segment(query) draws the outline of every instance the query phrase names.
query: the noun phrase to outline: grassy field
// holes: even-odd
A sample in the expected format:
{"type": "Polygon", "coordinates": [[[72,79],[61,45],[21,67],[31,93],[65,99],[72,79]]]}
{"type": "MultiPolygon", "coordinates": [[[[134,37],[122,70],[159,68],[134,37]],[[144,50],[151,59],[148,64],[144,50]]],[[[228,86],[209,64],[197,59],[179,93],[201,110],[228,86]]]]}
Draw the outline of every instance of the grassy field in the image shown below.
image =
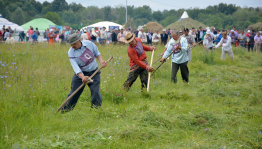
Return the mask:
{"type": "MultiPolygon", "coordinates": [[[[149,93],[141,93],[139,78],[134,84],[129,92],[125,93],[120,90],[128,74],[129,67],[128,65],[127,46],[97,46],[105,61],[111,56],[115,57],[101,73],[101,93],[103,97],[103,106],[99,109],[90,109],[90,89],[86,87],[74,110],[66,114],[55,114],[56,110],[66,98],[70,90],[71,79],[74,74],[67,53],[69,46],[62,46],[58,45],[51,47],[43,44],[20,44],[12,45],[0,44],[0,118],[0,148],[6,149],[11,148],[139,148],[171,148],[220,148],[226,149],[237,148],[262,148],[262,53],[250,53],[240,48],[233,48],[235,60],[220,60],[221,48],[207,55],[203,52],[198,54],[203,48],[202,46],[194,48],[192,54],[192,61],[189,65],[190,78],[190,84],[183,83],[179,70],[177,84],[171,83],[171,68],[169,59],[155,74],[151,81],[149,93]]],[[[159,46],[155,53],[154,60],[159,59],[158,55],[163,51],[164,46],[159,46]]],[[[147,52],[149,62],[152,52],[147,52]]],[[[152,65],[156,67],[159,63],[152,65]]]]}

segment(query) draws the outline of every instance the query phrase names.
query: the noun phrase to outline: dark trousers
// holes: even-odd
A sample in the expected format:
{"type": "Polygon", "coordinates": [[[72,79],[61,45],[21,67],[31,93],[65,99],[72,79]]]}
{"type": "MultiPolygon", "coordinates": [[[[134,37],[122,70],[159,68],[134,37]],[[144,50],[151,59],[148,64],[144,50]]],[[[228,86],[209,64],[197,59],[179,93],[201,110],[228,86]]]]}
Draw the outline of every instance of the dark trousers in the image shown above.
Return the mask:
{"type": "Polygon", "coordinates": [[[165,40],[161,41],[162,44],[165,45],[167,44],[167,40],[165,40]]]}
{"type": "Polygon", "coordinates": [[[99,39],[100,44],[103,45],[105,44],[106,40],[104,39],[99,39]]]}
{"type": "Polygon", "coordinates": [[[179,68],[181,69],[181,73],[183,81],[188,82],[189,82],[189,72],[187,64],[188,62],[183,63],[181,64],[177,64],[173,62],[172,63],[172,70],[171,77],[171,81],[175,83],[177,82],[177,78],[176,76],[179,69],[179,68]]]}
{"type": "Polygon", "coordinates": [[[150,41],[148,38],[147,43],[149,45],[153,44],[152,43],[152,38],[150,41]]]}
{"type": "MultiPolygon", "coordinates": [[[[98,107],[102,105],[102,97],[99,91],[100,85],[100,73],[101,73],[100,71],[92,78],[93,82],[88,84],[89,87],[91,92],[91,107],[95,106],[98,107]]],[[[73,110],[79,98],[83,91],[85,86],[84,86],[73,96],[63,108],[61,112],[65,112],[73,110]]],[[[72,79],[71,86],[71,90],[69,94],[68,93],[68,97],[80,86],[83,84],[82,79],[78,77],[79,76],[75,74],[72,79]]],[[[93,72],[83,72],[84,74],[84,76],[90,76],[96,71],[91,71],[93,72]]]]}
{"type": "Polygon", "coordinates": [[[132,85],[136,80],[138,77],[139,76],[140,76],[141,84],[141,89],[144,90],[142,89],[147,87],[148,77],[148,72],[147,70],[140,67],[135,70],[129,73],[129,74],[126,81],[124,83],[124,88],[127,92],[129,90],[132,85]]]}
{"type": "Polygon", "coordinates": [[[250,48],[253,52],[254,44],[254,43],[248,43],[248,50],[250,53],[250,48]]]}

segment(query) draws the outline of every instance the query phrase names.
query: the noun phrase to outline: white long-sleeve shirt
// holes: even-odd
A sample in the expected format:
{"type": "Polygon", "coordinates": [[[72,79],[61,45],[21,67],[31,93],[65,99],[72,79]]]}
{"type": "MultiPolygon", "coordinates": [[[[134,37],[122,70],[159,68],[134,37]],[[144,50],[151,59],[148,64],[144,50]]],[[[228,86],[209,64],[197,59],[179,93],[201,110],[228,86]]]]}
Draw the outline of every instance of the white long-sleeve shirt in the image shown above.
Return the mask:
{"type": "Polygon", "coordinates": [[[214,46],[213,41],[214,35],[212,34],[211,33],[209,37],[206,37],[206,34],[203,41],[203,45],[204,45],[208,48],[209,48],[214,46]],[[207,39],[210,38],[211,37],[211,39],[207,39]]]}
{"type": "Polygon", "coordinates": [[[152,38],[152,42],[157,43],[155,42],[159,42],[160,36],[160,34],[154,33],[152,38]]]}
{"type": "Polygon", "coordinates": [[[5,42],[5,43],[10,44],[14,44],[15,42],[14,37],[8,37],[5,42]]]}
{"type": "Polygon", "coordinates": [[[88,37],[86,33],[83,33],[81,36],[81,40],[83,41],[84,40],[88,40],[88,37]]]}
{"type": "Polygon", "coordinates": [[[222,50],[227,51],[231,50],[232,49],[231,44],[231,37],[229,36],[225,37],[227,38],[222,38],[219,43],[214,47],[217,48],[221,45],[222,45],[222,50]]]}
{"type": "Polygon", "coordinates": [[[147,37],[145,32],[141,33],[143,32],[139,32],[138,34],[138,38],[140,38],[143,43],[147,42],[147,37]]]}
{"type": "Polygon", "coordinates": [[[101,33],[100,38],[103,39],[107,39],[107,36],[106,31],[102,30],[99,32],[101,33]]]}

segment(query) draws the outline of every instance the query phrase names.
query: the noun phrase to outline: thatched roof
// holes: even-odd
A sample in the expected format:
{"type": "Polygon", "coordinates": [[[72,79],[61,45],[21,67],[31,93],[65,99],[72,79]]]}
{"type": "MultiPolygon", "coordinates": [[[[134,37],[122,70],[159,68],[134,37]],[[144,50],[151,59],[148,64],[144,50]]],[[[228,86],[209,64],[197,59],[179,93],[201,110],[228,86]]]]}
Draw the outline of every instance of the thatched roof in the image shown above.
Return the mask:
{"type": "Polygon", "coordinates": [[[192,29],[192,27],[196,28],[197,30],[201,25],[203,29],[204,28],[208,27],[208,26],[202,23],[197,21],[190,18],[185,18],[187,19],[183,19],[179,21],[177,21],[167,26],[166,29],[173,29],[175,28],[176,30],[183,29],[185,28],[185,24],[186,24],[186,28],[191,29],[192,29]]]}
{"type": "Polygon", "coordinates": [[[163,30],[163,26],[162,25],[157,23],[158,22],[151,22],[147,23],[144,27],[146,29],[153,30],[155,33],[156,29],[158,31],[162,31],[163,30]]]}

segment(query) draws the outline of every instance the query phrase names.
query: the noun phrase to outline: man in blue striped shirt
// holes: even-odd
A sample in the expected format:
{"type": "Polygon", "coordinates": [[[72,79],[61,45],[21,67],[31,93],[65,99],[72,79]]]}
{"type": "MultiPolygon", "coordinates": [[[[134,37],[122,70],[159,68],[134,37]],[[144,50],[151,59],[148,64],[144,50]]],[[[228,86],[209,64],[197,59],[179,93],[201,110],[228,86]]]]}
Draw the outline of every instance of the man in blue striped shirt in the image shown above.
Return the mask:
{"type": "Polygon", "coordinates": [[[177,82],[177,76],[176,76],[179,69],[180,68],[183,81],[187,82],[188,84],[189,80],[189,72],[187,64],[189,59],[188,58],[187,52],[188,48],[188,43],[186,38],[180,36],[178,31],[174,30],[172,30],[172,41],[171,39],[167,46],[167,49],[165,49],[161,62],[165,61],[165,60],[173,51],[172,56],[172,68],[171,77],[171,81],[175,83],[177,82]]]}
{"type": "MultiPolygon", "coordinates": [[[[95,59],[96,57],[100,63],[101,67],[105,67],[107,66],[106,62],[102,59],[101,53],[98,50],[97,46],[93,43],[89,41],[81,41],[77,33],[70,35],[68,39],[68,43],[72,46],[71,47],[68,52],[68,55],[75,74],[72,79],[71,86],[71,90],[69,94],[68,93],[68,97],[83,83],[85,83],[89,81],[88,76],[90,76],[98,69],[98,65],[95,59]]],[[[91,107],[95,106],[96,107],[100,107],[102,104],[102,97],[99,91],[100,83],[100,72],[101,74],[100,70],[93,78],[93,82],[88,84],[89,87],[91,92],[91,107]]],[[[62,109],[61,113],[67,112],[73,110],[80,96],[84,89],[84,87],[83,87],[74,95],[62,109]]]]}

